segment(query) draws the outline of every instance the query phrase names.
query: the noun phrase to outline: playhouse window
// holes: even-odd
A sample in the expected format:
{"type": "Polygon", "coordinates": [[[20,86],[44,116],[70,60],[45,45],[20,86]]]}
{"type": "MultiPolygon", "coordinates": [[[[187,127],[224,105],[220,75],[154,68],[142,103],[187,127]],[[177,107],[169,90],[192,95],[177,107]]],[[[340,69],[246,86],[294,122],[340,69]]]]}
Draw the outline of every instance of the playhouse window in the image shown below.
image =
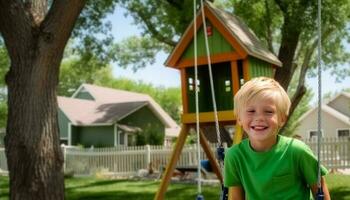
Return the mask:
{"type": "Polygon", "coordinates": [[[244,85],[245,81],[242,77],[240,80],[240,84],[241,86],[244,85]]]}
{"type": "Polygon", "coordinates": [[[188,80],[189,87],[189,91],[193,91],[194,89],[193,84],[193,80],[194,79],[190,78],[188,80]]]}
{"type": "Polygon", "coordinates": [[[231,90],[231,81],[230,80],[226,80],[225,83],[225,92],[230,92],[231,90]]]}
{"type": "MultiPolygon", "coordinates": [[[[189,78],[188,81],[189,92],[190,91],[194,91],[195,86],[194,79],[193,78],[189,78]]],[[[198,93],[200,90],[200,80],[197,80],[198,89],[198,93]]]]}

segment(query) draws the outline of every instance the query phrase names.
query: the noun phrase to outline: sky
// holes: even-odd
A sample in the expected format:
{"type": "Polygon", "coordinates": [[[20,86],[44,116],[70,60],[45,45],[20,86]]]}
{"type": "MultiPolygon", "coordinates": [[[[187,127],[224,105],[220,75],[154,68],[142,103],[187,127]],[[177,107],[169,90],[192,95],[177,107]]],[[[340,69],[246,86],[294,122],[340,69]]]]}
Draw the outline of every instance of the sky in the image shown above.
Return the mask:
{"type": "MultiPolygon", "coordinates": [[[[123,77],[134,80],[140,80],[146,83],[150,83],[155,86],[176,87],[180,87],[180,74],[178,70],[170,68],[164,66],[164,62],[165,62],[168,56],[166,53],[160,52],[156,57],[156,62],[150,66],[139,70],[135,73],[130,69],[123,69],[115,64],[113,66],[113,75],[117,78],[123,77]]],[[[114,14],[109,17],[112,23],[112,32],[117,42],[127,37],[134,35],[140,35],[140,30],[133,22],[132,17],[124,17],[125,10],[119,7],[115,10],[114,14]]],[[[340,82],[336,82],[335,78],[331,76],[329,72],[325,71],[326,72],[322,72],[322,94],[325,94],[329,92],[338,92],[345,88],[350,88],[350,76],[340,82]]],[[[318,81],[317,77],[313,78],[307,78],[306,82],[306,86],[310,87],[315,95],[311,102],[312,104],[317,102],[318,81]]]]}

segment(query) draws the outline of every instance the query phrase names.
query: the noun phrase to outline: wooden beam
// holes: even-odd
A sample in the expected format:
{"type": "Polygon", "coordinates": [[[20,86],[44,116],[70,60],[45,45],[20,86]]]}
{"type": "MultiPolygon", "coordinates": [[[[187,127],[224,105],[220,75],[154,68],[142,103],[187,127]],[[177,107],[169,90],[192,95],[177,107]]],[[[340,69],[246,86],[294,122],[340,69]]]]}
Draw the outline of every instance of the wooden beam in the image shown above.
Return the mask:
{"type": "Polygon", "coordinates": [[[155,197],[154,200],[162,200],[165,198],[165,194],[174,170],[176,166],[176,164],[179,158],[189,131],[188,128],[189,127],[185,124],[183,124],[180,134],[177,140],[177,142],[173,151],[170,159],[168,164],[167,165],[166,169],[162,178],[162,180],[155,197]]]}
{"type": "MultiPolygon", "coordinates": [[[[194,25],[193,20],[192,22],[187,28],[185,32],[178,43],[166,62],[165,65],[167,66],[176,68],[179,60],[183,53],[186,49],[192,40],[194,36],[194,25]]],[[[202,24],[202,13],[198,15],[197,14],[196,21],[197,25],[196,30],[197,28],[196,33],[201,26],[202,24]]]]}
{"type": "MultiPolygon", "coordinates": [[[[238,144],[240,143],[243,137],[243,133],[244,133],[242,128],[237,122],[236,124],[236,128],[235,132],[233,145],[238,144]]],[[[234,200],[232,192],[233,192],[232,188],[229,188],[229,192],[228,199],[230,200],[234,200]]]]}
{"type": "Polygon", "coordinates": [[[213,170],[213,172],[214,172],[221,183],[222,185],[223,183],[223,177],[221,171],[221,169],[217,161],[216,160],[214,153],[212,152],[210,147],[207,141],[208,141],[205,136],[202,129],[200,129],[200,142],[203,149],[207,156],[213,170]]]}
{"type": "Polygon", "coordinates": [[[187,89],[188,85],[187,80],[186,69],[180,69],[181,75],[181,85],[182,97],[183,113],[188,113],[188,102],[187,89]]]}
{"type": "MultiPolygon", "coordinates": [[[[224,53],[213,55],[210,56],[211,61],[211,65],[212,64],[216,63],[229,62],[233,60],[244,59],[236,52],[231,52],[227,53],[224,53]]],[[[194,58],[190,58],[186,59],[183,59],[179,61],[178,66],[180,68],[188,67],[192,67],[195,65],[194,60],[194,58]]],[[[208,64],[208,60],[207,56],[199,56],[197,59],[197,65],[206,65],[208,64]]]]}
{"type": "Polygon", "coordinates": [[[232,83],[233,92],[233,96],[238,92],[239,88],[239,81],[238,68],[237,61],[231,61],[231,75],[232,81],[231,85],[232,83]]]}
{"type": "Polygon", "coordinates": [[[246,82],[251,79],[249,69],[249,63],[248,58],[247,58],[243,60],[243,75],[245,82],[246,82]]]}
{"type": "MultiPolygon", "coordinates": [[[[218,118],[219,122],[232,121],[236,120],[234,115],[233,110],[228,110],[226,111],[218,111],[218,118]]],[[[199,115],[199,119],[200,123],[215,122],[215,117],[213,112],[200,112],[199,115]]],[[[194,113],[184,113],[182,116],[182,123],[187,124],[191,124],[196,123],[196,114],[194,113]]]]}
{"type": "Polygon", "coordinates": [[[235,131],[234,139],[233,142],[234,140],[233,144],[237,144],[240,143],[243,137],[243,132],[244,134],[242,127],[237,123],[236,122],[235,131]]]}

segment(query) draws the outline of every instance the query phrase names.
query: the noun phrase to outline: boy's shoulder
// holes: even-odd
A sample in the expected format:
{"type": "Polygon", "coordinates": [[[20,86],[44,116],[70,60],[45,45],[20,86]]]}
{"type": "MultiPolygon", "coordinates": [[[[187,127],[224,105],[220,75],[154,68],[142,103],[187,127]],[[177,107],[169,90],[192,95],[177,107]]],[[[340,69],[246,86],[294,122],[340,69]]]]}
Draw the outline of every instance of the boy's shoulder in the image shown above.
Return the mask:
{"type": "Polygon", "coordinates": [[[248,139],[246,138],[247,139],[243,139],[239,144],[235,144],[228,148],[227,150],[227,154],[235,154],[244,150],[249,143],[248,139]]]}
{"type": "Polygon", "coordinates": [[[302,141],[298,139],[288,137],[284,136],[280,136],[280,140],[286,145],[288,145],[288,148],[293,151],[296,152],[302,152],[309,149],[309,147],[302,141]]]}

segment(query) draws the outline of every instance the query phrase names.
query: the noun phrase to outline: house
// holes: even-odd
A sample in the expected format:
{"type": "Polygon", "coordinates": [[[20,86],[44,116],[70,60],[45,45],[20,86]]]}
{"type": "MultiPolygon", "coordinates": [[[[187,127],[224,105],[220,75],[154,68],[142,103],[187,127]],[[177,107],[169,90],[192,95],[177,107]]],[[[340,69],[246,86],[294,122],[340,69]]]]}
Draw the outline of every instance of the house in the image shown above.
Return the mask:
{"type": "MultiPolygon", "coordinates": [[[[322,121],[321,122],[322,127],[321,131],[322,137],[350,138],[350,93],[346,92],[342,92],[336,96],[332,99],[322,105],[321,114],[322,121]]],[[[299,126],[296,130],[295,134],[300,136],[304,139],[311,139],[317,136],[317,112],[318,108],[316,107],[303,114],[298,121],[299,126]]]]}
{"type": "Polygon", "coordinates": [[[60,136],[61,143],[69,145],[78,145],[100,147],[126,145],[126,146],[147,144],[160,144],[164,140],[165,145],[169,144],[178,134],[180,129],[174,120],[148,95],[103,87],[87,84],[82,84],[70,98],[66,97],[58,97],[58,104],[59,108],[58,113],[60,136]]]}

